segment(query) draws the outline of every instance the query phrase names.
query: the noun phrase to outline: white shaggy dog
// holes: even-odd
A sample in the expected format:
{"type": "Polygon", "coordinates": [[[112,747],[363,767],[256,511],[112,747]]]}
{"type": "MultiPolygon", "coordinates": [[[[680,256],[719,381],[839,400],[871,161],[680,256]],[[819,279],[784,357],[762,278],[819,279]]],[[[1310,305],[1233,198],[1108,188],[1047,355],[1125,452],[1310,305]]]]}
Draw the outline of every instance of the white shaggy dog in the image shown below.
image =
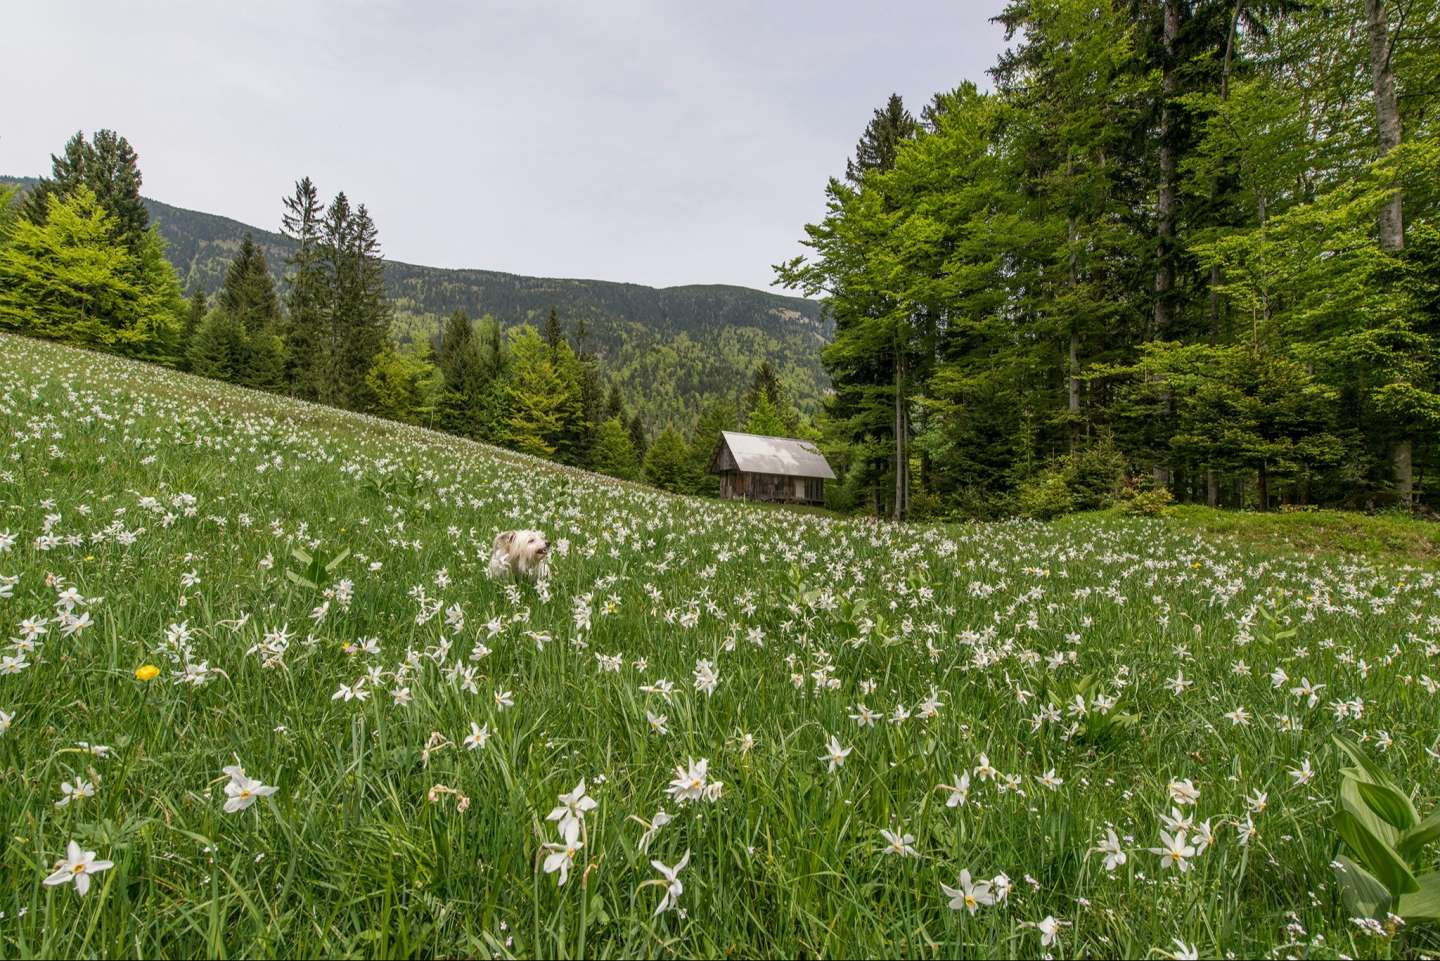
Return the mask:
{"type": "Polygon", "coordinates": [[[542,532],[535,530],[512,530],[502,532],[494,539],[488,573],[494,579],[509,574],[543,579],[549,576],[549,544],[542,532]]]}

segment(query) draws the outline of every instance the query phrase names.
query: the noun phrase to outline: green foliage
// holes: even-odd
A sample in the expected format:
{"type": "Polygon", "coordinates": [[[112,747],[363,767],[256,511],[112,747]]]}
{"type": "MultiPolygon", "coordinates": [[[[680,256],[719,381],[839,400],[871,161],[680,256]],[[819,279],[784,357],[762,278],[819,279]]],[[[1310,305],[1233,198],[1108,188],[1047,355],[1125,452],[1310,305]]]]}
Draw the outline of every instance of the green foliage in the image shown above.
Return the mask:
{"type": "Polygon", "coordinates": [[[549,458],[557,452],[573,417],[578,416],[578,399],[572,385],[566,383],[556,365],[553,352],[533,327],[526,325],[510,331],[511,372],[507,384],[508,415],[505,422],[507,444],[518,451],[549,458]]]}
{"type": "Polygon", "coordinates": [[[434,398],[441,384],[441,375],[436,366],[410,352],[387,347],[378,354],[367,376],[367,387],[372,400],[371,412],[379,416],[409,424],[424,424],[434,405],[434,398]]]}
{"type": "Polygon", "coordinates": [[[143,356],[165,358],[174,343],[183,302],[173,275],[160,252],[158,239],[149,234],[136,254],[119,241],[114,220],[89,189],[82,185],[66,198],[52,192],[47,196],[46,217],[42,224],[23,217],[13,225],[9,241],[0,251],[0,325],[27,333],[143,356]]]}
{"type": "Polygon", "coordinates": [[[1147,516],[1160,516],[1168,512],[1174,501],[1174,495],[1165,486],[1146,489],[1138,489],[1118,502],[1121,509],[1126,513],[1147,516]]]}
{"type": "Polygon", "coordinates": [[[1257,507],[1409,501],[1412,481],[1433,492],[1440,461],[1440,360],[1429,237],[1440,217],[1440,154],[1429,69],[1440,60],[1440,3],[1409,4],[1372,49],[1365,5],[1166,4],[1177,16],[1079,0],[1015,0],[997,16],[1013,40],[993,69],[993,93],[968,84],[935,97],[918,125],[902,124],[898,98],[876,114],[846,179],[829,182],[825,219],[804,228],[808,254],[776,269],[780,282],[825,300],[837,333],[821,355],[835,387],[822,419],[847,500],[895,517],[915,509],[986,516],[1011,505],[1038,516],[1102,505],[1114,498],[1111,477],[1147,475],[1179,500],[1257,507]],[[1393,66],[1407,129],[1401,145],[1380,144],[1373,81],[1393,66]],[[1115,439],[1097,486],[1078,481],[1091,437],[1115,439]],[[1399,198],[1407,233],[1381,232],[1399,198]]]}
{"type": "Polygon", "coordinates": [[[350,556],[351,551],[348,547],[335,554],[319,547],[312,550],[297,547],[291,550],[291,556],[299,564],[298,568],[286,568],[285,578],[292,584],[318,592],[329,586],[341,564],[350,556]]]}
{"type": "Polygon", "coordinates": [[[1440,921],[1440,871],[1421,875],[1413,863],[1414,858],[1440,837],[1440,806],[1422,819],[1408,796],[1352,742],[1337,734],[1333,742],[1353,764],[1340,770],[1341,779],[1334,827],[1351,855],[1337,859],[1336,880],[1346,911],[1353,916],[1383,919],[1393,913],[1408,923],[1440,921]]]}
{"type": "Polygon", "coordinates": [[[693,492],[697,480],[689,447],[683,436],[674,427],[668,427],[657,436],[646,453],[644,461],[644,477],[651,484],[663,490],[679,493],[693,492]]]}
{"type": "Polygon", "coordinates": [[[597,430],[591,458],[591,469],[604,474],[623,479],[634,479],[638,472],[638,460],[627,429],[619,417],[612,417],[602,421],[597,430]]]}

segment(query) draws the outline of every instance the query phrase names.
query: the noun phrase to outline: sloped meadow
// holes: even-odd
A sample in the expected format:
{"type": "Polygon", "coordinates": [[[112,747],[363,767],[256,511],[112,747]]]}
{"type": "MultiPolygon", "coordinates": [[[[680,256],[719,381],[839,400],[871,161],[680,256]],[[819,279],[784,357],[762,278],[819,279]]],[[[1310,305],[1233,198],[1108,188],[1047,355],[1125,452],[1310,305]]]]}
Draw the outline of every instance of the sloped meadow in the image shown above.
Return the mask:
{"type": "MultiPolygon", "coordinates": [[[[261,395],[100,355],[4,336],[0,341],[0,581],[3,874],[0,939],[5,955],[228,956],[1157,956],[1401,956],[1437,950],[1424,921],[1358,917],[1339,880],[1340,734],[1425,809],[1439,792],[1440,581],[1433,566],[1247,548],[1161,520],[1096,517],[1060,525],[897,526],[664,495],[434,433],[261,395]],[[540,528],[552,542],[552,576],[540,583],[489,580],[484,571],[496,531],[540,528]]],[[[1417,873],[1435,867],[1428,841],[1413,846],[1417,873]]]]}

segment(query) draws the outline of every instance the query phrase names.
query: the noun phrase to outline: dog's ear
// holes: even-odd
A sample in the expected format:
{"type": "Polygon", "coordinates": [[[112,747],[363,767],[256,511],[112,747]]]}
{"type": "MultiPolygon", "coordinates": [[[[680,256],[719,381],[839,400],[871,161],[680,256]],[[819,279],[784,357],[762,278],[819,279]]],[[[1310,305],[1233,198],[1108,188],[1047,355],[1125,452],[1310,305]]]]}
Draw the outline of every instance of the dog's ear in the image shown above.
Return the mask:
{"type": "Polygon", "coordinates": [[[502,532],[496,537],[493,545],[494,549],[508,549],[515,536],[515,530],[502,532]]]}

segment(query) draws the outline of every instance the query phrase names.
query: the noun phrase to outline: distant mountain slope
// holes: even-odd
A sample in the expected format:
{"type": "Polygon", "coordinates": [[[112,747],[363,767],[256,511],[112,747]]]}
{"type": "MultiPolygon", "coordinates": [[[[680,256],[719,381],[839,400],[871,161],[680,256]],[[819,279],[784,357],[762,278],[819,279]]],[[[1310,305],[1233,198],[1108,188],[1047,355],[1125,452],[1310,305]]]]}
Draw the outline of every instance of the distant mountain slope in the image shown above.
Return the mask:
{"type": "MultiPolygon", "coordinates": [[[[706,396],[736,396],[761,358],[767,358],[778,368],[798,407],[813,411],[829,383],[818,357],[832,330],[816,302],[731,285],[695,285],[664,288],[597,280],[540,278],[479,269],[443,269],[386,260],[385,278],[396,312],[395,334],[402,342],[421,341],[437,329],[440,319],[458,307],[475,316],[488,313],[508,325],[542,322],[551,307],[556,308],[570,331],[582,316],[588,323],[593,347],[628,396],[639,399],[652,421],[685,423],[706,396]]],[[[187,293],[197,289],[214,294],[247,229],[264,251],[275,276],[283,282],[284,264],[294,245],[282,235],[221,216],[180,208],[147,198],[150,215],[168,243],[168,254],[187,293]]]]}

